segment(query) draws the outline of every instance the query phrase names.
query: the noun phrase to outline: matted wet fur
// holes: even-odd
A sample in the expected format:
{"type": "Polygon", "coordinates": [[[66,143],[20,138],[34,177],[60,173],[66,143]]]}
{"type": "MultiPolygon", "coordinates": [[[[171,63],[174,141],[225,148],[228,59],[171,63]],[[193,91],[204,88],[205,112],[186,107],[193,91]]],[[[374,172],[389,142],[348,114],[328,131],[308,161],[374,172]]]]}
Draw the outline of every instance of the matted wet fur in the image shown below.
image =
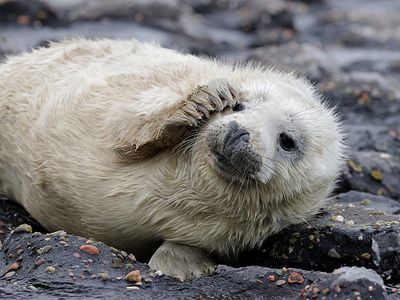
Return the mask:
{"type": "Polygon", "coordinates": [[[68,232],[97,239],[119,248],[131,251],[138,257],[150,256],[153,245],[164,242],[149,261],[151,267],[184,279],[210,272],[214,264],[208,253],[233,255],[246,248],[256,247],[269,235],[290,224],[303,222],[318,210],[333,187],[343,159],[342,135],[337,117],[321,100],[307,81],[294,75],[253,66],[241,67],[180,53],[137,41],[89,40],[79,39],[52,44],[50,48],[34,50],[21,56],[11,57],[0,68],[0,171],[1,191],[23,205],[31,215],[50,231],[62,229],[68,232]]]}

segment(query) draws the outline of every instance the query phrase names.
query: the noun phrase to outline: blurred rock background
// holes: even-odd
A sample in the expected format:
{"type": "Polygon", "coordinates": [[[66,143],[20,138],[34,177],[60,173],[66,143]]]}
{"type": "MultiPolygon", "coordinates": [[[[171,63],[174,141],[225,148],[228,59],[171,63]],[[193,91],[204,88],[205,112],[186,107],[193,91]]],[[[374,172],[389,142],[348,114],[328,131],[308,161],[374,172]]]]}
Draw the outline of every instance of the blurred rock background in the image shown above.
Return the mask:
{"type": "MultiPolygon", "coordinates": [[[[92,38],[107,37],[122,39],[136,38],[142,41],[155,41],[164,46],[199,55],[246,62],[251,61],[303,74],[313,81],[329,103],[336,106],[345,123],[349,148],[349,159],[330,206],[309,224],[288,229],[285,233],[267,240],[262,249],[244,254],[235,261],[226,263],[237,266],[256,265],[273,268],[253,267],[242,269],[220,267],[216,275],[188,284],[164,278],[152,278],[139,289],[128,289],[122,275],[128,271],[126,257],[120,257],[103,244],[105,254],[109,252],[108,257],[84,259],[86,265],[79,270],[79,262],[71,263],[66,257],[76,257],[74,247],[59,247],[60,240],[27,233],[10,234],[10,230],[23,223],[29,223],[35,232],[41,228],[22,209],[7,201],[0,201],[0,239],[4,244],[0,252],[0,297],[15,299],[30,297],[106,297],[110,295],[125,297],[137,292],[140,297],[150,299],[156,297],[207,298],[290,299],[294,297],[322,299],[359,299],[395,299],[400,280],[400,91],[400,1],[393,0],[181,0],[0,0],[0,62],[8,55],[16,54],[69,37],[83,36],[92,38]],[[375,277],[359,269],[355,273],[366,274],[363,278],[349,276],[335,285],[340,275],[329,272],[344,265],[370,268],[381,275],[387,286],[378,283],[375,277]],[[44,242],[53,246],[53,252],[42,267],[32,257],[45,259],[46,254],[38,254],[35,249],[44,242]],[[310,271],[301,271],[306,280],[303,284],[289,285],[290,266],[310,271]],[[57,272],[49,274],[46,267],[56,265],[57,272]],[[122,265],[104,263],[121,258],[122,265]],[[97,275],[105,272],[110,276],[105,280],[97,275]],[[14,270],[8,269],[16,262],[20,265],[14,270]],[[71,267],[75,275],[70,277],[71,267]],[[276,285],[282,279],[284,285],[276,285]]],[[[146,266],[141,264],[136,267],[148,273],[146,266]]],[[[69,236],[78,244],[80,238],[69,236]]]]}

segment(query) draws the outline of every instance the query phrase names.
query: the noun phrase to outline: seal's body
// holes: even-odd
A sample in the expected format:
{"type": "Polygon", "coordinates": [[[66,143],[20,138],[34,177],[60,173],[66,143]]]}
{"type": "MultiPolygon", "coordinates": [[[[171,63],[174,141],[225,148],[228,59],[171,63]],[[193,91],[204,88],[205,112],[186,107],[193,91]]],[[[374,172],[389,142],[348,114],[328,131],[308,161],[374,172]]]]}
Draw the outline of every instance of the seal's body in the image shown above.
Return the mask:
{"type": "Polygon", "coordinates": [[[304,80],[293,75],[252,67],[237,67],[133,41],[102,41],[70,40],[9,59],[0,68],[0,175],[1,192],[12,197],[48,230],[62,229],[72,233],[94,238],[129,251],[140,257],[149,254],[151,246],[165,241],[149,261],[152,267],[183,278],[207,272],[212,264],[206,253],[213,252],[230,255],[246,248],[257,246],[269,235],[290,224],[302,222],[320,208],[333,186],[341,166],[342,152],[340,126],[332,111],[323,105],[311,86],[304,80]]]}

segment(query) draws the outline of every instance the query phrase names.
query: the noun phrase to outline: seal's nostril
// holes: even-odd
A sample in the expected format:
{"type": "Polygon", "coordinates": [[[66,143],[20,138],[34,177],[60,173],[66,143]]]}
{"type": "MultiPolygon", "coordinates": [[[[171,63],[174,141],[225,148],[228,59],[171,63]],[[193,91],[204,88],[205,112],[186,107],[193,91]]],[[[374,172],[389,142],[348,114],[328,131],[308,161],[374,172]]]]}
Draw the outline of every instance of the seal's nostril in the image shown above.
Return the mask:
{"type": "Polygon", "coordinates": [[[224,148],[228,148],[233,147],[238,144],[241,143],[249,143],[250,135],[250,133],[245,129],[240,127],[238,123],[235,121],[231,121],[228,125],[228,129],[224,138],[223,145],[224,143],[224,148]]]}
{"type": "Polygon", "coordinates": [[[244,129],[240,129],[235,132],[231,133],[231,134],[226,141],[225,146],[226,147],[234,147],[239,144],[248,143],[249,141],[249,137],[250,135],[248,131],[244,129]]]}

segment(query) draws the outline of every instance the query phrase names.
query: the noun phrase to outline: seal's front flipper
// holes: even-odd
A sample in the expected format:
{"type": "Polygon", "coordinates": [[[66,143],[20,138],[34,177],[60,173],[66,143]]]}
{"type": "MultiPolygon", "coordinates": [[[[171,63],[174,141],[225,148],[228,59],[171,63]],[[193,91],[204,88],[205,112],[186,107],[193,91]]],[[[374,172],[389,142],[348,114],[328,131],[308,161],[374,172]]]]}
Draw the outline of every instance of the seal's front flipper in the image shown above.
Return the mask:
{"type": "Polygon", "coordinates": [[[128,108],[124,107],[114,111],[108,121],[108,130],[112,148],[116,151],[121,158],[132,160],[139,160],[150,157],[163,149],[176,145],[183,141],[189,132],[198,127],[214,112],[221,112],[229,107],[233,107],[240,103],[241,95],[227,79],[217,78],[204,85],[200,85],[193,89],[191,94],[184,96],[180,96],[166,90],[159,95],[160,100],[156,99],[156,109],[153,108],[151,112],[144,111],[143,107],[140,109],[133,106],[128,108]],[[170,97],[178,99],[175,101],[164,101],[162,100],[170,97]]]}
{"type": "Polygon", "coordinates": [[[215,263],[209,258],[204,250],[194,247],[165,241],[154,254],[150,260],[149,265],[152,270],[161,270],[163,274],[164,274],[179,278],[181,280],[186,280],[199,277],[200,276],[210,274],[215,270],[215,263]]]}

